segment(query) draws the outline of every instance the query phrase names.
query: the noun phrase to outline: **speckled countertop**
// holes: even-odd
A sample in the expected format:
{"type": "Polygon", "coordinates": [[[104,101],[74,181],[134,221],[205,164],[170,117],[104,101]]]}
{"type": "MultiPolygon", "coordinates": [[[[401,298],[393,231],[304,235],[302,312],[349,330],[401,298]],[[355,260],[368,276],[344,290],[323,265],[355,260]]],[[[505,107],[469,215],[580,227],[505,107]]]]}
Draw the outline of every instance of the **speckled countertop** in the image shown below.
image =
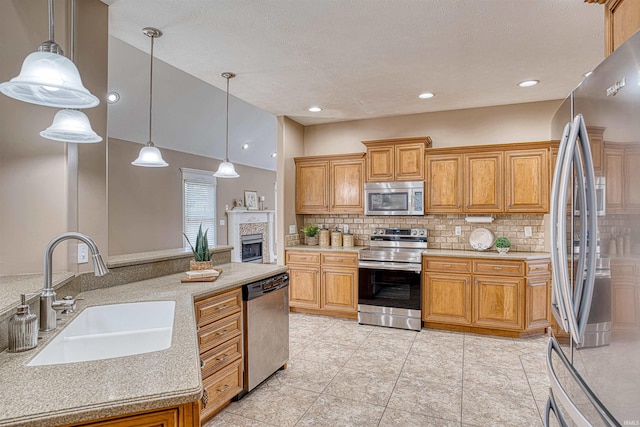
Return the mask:
{"type": "Polygon", "coordinates": [[[545,259],[550,258],[550,254],[546,252],[509,252],[503,255],[494,250],[483,251],[463,250],[439,249],[428,249],[423,252],[423,256],[455,257],[474,258],[490,258],[512,260],[528,260],[545,259]]]}
{"type": "MultiPolygon", "coordinates": [[[[550,254],[546,252],[509,252],[503,256],[494,250],[484,251],[463,250],[441,249],[428,249],[423,252],[423,256],[457,257],[474,258],[489,258],[519,260],[526,260],[545,259],[550,258],[550,254]]],[[[367,248],[367,246],[356,246],[347,248],[341,247],[326,247],[302,245],[285,247],[285,250],[300,251],[329,252],[354,252],[358,253],[361,249],[367,248]]]]}
{"type": "MultiPolygon", "coordinates": [[[[6,276],[0,276],[0,322],[15,313],[15,309],[19,304],[20,298],[20,294],[32,294],[27,297],[28,302],[35,301],[44,284],[43,274],[24,274],[26,275],[6,276]]],[[[55,290],[75,277],[74,273],[68,272],[53,273],[52,282],[55,290]]]]}
{"type": "Polygon", "coordinates": [[[149,353],[104,360],[57,365],[30,367],[26,365],[64,326],[53,332],[40,334],[43,338],[36,349],[20,353],[0,352],[0,381],[2,385],[2,397],[0,401],[0,426],[52,426],[176,405],[196,401],[202,393],[195,319],[193,304],[194,298],[233,288],[286,271],[288,267],[268,264],[233,263],[215,266],[222,269],[222,275],[214,282],[180,283],[183,273],[82,293],[75,316],[88,306],[142,301],[169,300],[176,302],[172,343],[170,349],[149,353]]]}
{"type": "Polygon", "coordinates": [[[313,246],[305,245],[298,245],[296,246],[290,246],[285,248],[285,250],[298,251],[303,251],[326,252],[335,252],[358,253],[360,250],[365,248],[365,246],[342,247],[322,246],[317,245],[313,246]]]}
{"type": "MultiPolygon", "coordinates": [[[[140,253],[129,254],[114,256],[110,256],[107,261],[108,268],[114,268],[135,265],[181,258],[188,258],[193,256],[192,251],[187,248],[179,248],[177,249],[173,249],[140,253]]],[[[233,246],[218,246],[209,248],[211,253],[226,252],[233,250],[233,246]]]]}

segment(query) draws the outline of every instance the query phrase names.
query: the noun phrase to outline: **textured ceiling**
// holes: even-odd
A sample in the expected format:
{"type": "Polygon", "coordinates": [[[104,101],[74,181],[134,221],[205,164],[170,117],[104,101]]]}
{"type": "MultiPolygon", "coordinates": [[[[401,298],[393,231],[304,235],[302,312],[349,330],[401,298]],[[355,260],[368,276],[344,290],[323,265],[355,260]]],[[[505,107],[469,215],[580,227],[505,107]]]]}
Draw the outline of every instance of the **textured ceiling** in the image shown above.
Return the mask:
{"type": "Polygon", "coordinates": [[[233,95],[274,115],[286,115],[304,125],[367,118],[564,98],[603,57],[603,6],[576,0],[214,0],[103,0],[110,8],[110,34],[144,51],[148,51],[148,39],[141,36],[141,28],[154,25],[165,33],[156,44],[155,57],[224,90],[225,81],[219,77],[222,71],[234,71],[239,77],[233,81],[233,95]],[[518,88],[516,82],[536,78],[542,82],[533,88],[518,88]],[[436,98],[421,101],[416,95],[425,91],[436,92],[436,98]],[[316,114],[306,111],[313,104],[325,109],[316,114]]]}

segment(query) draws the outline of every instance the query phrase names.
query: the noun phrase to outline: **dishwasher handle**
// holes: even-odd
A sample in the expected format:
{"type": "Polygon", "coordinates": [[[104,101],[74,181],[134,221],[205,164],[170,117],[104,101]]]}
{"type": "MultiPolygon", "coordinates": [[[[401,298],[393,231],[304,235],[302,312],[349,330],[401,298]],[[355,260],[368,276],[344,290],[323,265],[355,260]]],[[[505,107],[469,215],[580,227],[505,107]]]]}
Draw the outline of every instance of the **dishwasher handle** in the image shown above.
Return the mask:
{"type": "Polygon", "coordinates": [[[285,288],[289,286],[289,275],[285,273],[245,285],[242,288],[243,301],[248,301],[262,296],[277,290],[285,288]]]}

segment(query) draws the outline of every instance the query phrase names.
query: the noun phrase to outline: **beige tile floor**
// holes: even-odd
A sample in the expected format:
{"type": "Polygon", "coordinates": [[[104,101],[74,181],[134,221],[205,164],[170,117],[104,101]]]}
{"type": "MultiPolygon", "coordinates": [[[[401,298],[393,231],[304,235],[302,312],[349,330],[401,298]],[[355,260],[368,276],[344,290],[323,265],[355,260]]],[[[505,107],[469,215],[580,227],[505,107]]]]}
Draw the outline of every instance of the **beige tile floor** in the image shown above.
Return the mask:
{"type": "Polygon", "coordinates": [[[419,332],[359,325],[356,321],[292,313],[290,317],[290,359],[286,370],[279,371],[239,402],[234,402],[209,422],[204,427],[261,426],[541,426],[548,389],[545,361],[546,337],[511,339],[423,329],[419,332]]]}

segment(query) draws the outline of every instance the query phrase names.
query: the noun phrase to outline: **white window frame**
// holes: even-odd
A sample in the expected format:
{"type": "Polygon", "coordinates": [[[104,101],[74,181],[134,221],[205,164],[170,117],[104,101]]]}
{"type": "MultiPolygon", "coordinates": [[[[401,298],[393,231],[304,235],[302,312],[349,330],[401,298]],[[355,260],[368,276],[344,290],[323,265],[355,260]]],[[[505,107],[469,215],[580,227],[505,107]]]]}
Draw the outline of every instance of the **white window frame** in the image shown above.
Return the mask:
{"type": "MultiPolygon", "coordinates": [[[[187,220],[186,203],[186,183],[191,182],[200,184],[211,185],[213,208],[212,216],[206,219],[212,220],[212,226],[210,226],[207,234],[209,246],[217,246],[217,234],[216,229],[217,221],[217,217],[216,213],[217,209],[217,180],[212,171],[207,171],[185,168],[180,168],[182,175],[182,229],[184,234],[186,231],[187,220]]],[[[183,234],[183,247],[191,249],[189,245],[183,234]]],[[[195,244],[194,239],[191,243],[195,244]]]]}

